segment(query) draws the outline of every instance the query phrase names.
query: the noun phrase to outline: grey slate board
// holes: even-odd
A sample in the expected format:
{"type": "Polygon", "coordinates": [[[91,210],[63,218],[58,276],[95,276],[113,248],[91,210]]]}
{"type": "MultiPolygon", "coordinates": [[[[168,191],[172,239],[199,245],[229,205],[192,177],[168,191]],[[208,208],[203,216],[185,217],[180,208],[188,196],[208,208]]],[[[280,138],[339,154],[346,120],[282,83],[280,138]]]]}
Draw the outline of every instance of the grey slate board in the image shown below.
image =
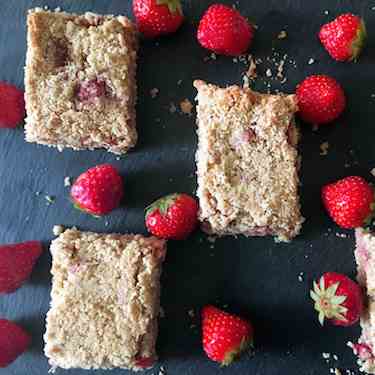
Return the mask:
{"type": "MultiPolygon", "coordinates": [[[[275,244],[271,238],[224,238],[216,241],[213,247],[199,231],[185,242],[170,242],[163,275],[162,305],[167,317],[160,320],[159,355],[168,375],[202,374],[317,375],[329,374],[329,366],[356,370],[355,361],[345,344],[359,335],[358,327],[345,329],[332,327],[320,328],[308,296],[312,279],[329,270],[355,275],[353,255],[353,232],[347,231],[348,238],[337,237],[336,232],[343,233],[325,215],[320,204],[320,188],[323,184],[351,174],[359,174],[374,182],[369,172],[375,166],[374,129],[375,108],[374,67],[375,2],[371,0],[312,1],[306,0],[250,1],[243,0],[235,2],[243,14],[250,17],[259,27],[252,51],[258,58],[270,55],[273,42],[281,29],[287,30],[288,38],[273,45],[281,54],[287,53],[298,62],[296,70],[286,63],[287,82],[282,86],[283,91],[292,92],[299,81],[312,73],[325,73],[337,78],[345,88],[349,104],[345,115],[335,123],[312,133],[310,126],[303,125],[301,188],[303,213],[307,219],[301,235],[290,244],[275,244]],[[245,358],[228,368],[222,369],[206,359],[201,350],[199,329],[190,329],[191,320],[186,312],[193,307],[196,311],[208,302],[220,305],[228,304],[229,309],[252,319],[256,329],[256,353],[252,358],[245,358]],[[336,63],[330,59],[315,37],[320,25],[347,10],[362,15],[366,20],[369,32],[369,46],[357,64],[336,63]],[[329,364],[322,359],[322,352],[336,353],[340,359],[329,364]],[[320,156],[319,144],[328,140],[330,147],[327,157],[320,156]],[[311,56],[317,61],[314,65],[306,64],[311,56]],[[300,272],[304,273],[302,282],[297,281],[300,272]]],[[[6,369],[0,369],[0,375],[47,375],[48,363],[42,352],[45,314],[49,304],[51,259],[48,250],[54,224],[75,225],[82,229],[105,232],[144,232],[143,208],[156,198],[167,193],[178,191],[193,193],[196,187],[194,157],[196,142],[194,118],[168,112],[169,103],[195,97],[192,80],[198,78],[222,85],[241,83],[244,66],[222,57],[215,61],[203,62],[208,53],[199,47],[194,36],[199,17],[212,1],[186,0],[183,5],[188,22],[177,34],[160,40],[143,42],[140,51],[138,77],[139,91],[138,114],[139,144],[135,150],[119,160],[103,151],[87,152],[59,151],[23,142],[23,130],[0,130],[0,243],[9,243],[32,239],[42,239],[46,249],[29,282],[15,293],[0,297],[0,316],[21,322],[33,335],[32,349],[6,369]],[[65,176],[76,177],[88,167],[108,161],[119,168],[124,178],[126,192],[123,206],[105,219],[94,219],[73,209],[63,182],[65,176]],[[152,100],[148,92],[155,87],[160,89],[159,97],[152,100]],[[56,202],[48,207],[44,195],[56,196],[56,202]]],[[[22,86],[25,54],[25,15],[28,8],[45,5],[75,12],[89,11],[131,15],[131,0],[95,0],[46,1],[0,0],[0,79],[22,86]]],[[[260,80],[253,86],[262,92],[267,89],[260,80]]],[[[87,371],[73,370],[65,373],[83,375],[87,371]]],[[[124,370],[113,370],[111,374],[126,374],[124,370]]],[[[274,82],[272,88],[281,88],[274,82]]],[[[158,368],[146,374],[157,373],[158,368]]]]}

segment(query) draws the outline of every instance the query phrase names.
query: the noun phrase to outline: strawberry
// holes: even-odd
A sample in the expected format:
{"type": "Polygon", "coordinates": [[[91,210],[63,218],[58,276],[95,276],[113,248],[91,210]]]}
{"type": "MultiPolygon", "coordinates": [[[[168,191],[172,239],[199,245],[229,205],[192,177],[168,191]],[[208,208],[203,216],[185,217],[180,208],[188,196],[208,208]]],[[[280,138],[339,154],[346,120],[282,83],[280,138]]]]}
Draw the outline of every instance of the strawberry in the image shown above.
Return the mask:
{"type": "Polygon", "coordinates": [[[358,356],[360,360],[361,360],[365,361],[370,359],[374,359],[374,355],[372,349],[369,345],[362,343],[358,343],[356,344],[351,344],[350,346],[352,349],[354,354],[358,356]]]}
{"type": "Polygon", "coordinates": [[[363,226],[371,219],[374,202],[374,189],[364,179],[358,176],[350,176],[333,183],[324,186],[321,193],[323,203],[330,217],[341,227],[349,229],[363,226]]]}
{"type": "Polygon", "coordinates": [[[37,260],[40,256],[42,252],[42,244],[38,241],[30,241],[21,243],[8,245],[0,245],[0,293],[9,293],[14,291],[17,289],[28,279],[37,260]]]}
{"type": "Polygon", "coordinates": [[[222,366],[226,366],[230,364],[241,354],[253,346],[253,327],[248,321],[235,315],[228,313],[210,305],[203,307],[202,314],[202,336],[203,348],[209,358],[214,361],[219,362],[222,366]]]}
{"type": "Polygon", "coordinates": [[[358,284],[346,276],[335,272],[327,272],[321,276],[320,280],[313,283],[313,290],[310,291],[310,295],[315,304],[314,306],[319,314],[319,321],[323,326],[325,317],[334,325],[341,326],[351,326],[357,322],[363,309],[363,296],[361,288],[358,284]]]}
{"type": "Polygon", "coordinates": [[[0,128],[14,128],[21,123],[25,115],[25,111],[24,92],[19,89],[13,85],[0,81],[0,128]]]}
{"type": "Polygon", "coordinates": [[[133,11],[135,16],[139,31],[143,33],[146,37],[151,38],[175,32],[180,26],[184,19],[180,0],[133,0],[133,11]]]}
{"type": "Polygon", "coordinates": [[[308,77],[297,86],[296,93],[298,101],[299,111],[300,117],[306,122],[317,125],[331,122],[337,118],[338,118],[345,108],[346,102],[346,98],[343,90],[337,81],[330,77],[325,75],[313,75],[308,77]]]}
{"type": "Polygon", "coordinates": [[[204,14],[199,24],[197,36],[198,40],[202,47],[206,48],[215,52],[216,53],[231,56],[238,56],[246,52],[249,48],[254,36],[254,28],[238,11],[231,7],[220,4],[214,4],[209,7],[204,14]]]}
{"type": "Polygon", "coordinates": [[[334,20],[322,26],[319,33],[319,39],[332,58],[338,61],[347,61],[356,60],[363,48],[366,40],[366,29],[364,21],[359,17],[349,13],[341,15],[334,20]]]}
{"type": "Polygon", "coordinates": [[[31,342],[31,338],[25,330],[15,323],[11,321],[4,319],[0,319],[0,368],[4,368],[14,361],[17,357],[27,350],[31,342]]]}
{"type": "Polygon", "coordinates": [[[96,216],[105,215],[117,207],[118,207],[123,196],[123,181],[116,168],[108,164],[102,164],[89,169],[78,177],[71,189],[71,197],[76,208],[96,216]]]}
{"type": "Polygon", "coordinates": [[[187,194],[182,194],[174,193],[159,199],[146,208],[145,222],[148,230],[155,236],[165,239],[173,239],[178,240],[186,238],[195,228],[197,224],[197,219],[198,205],[196,200],[187,194]]]}

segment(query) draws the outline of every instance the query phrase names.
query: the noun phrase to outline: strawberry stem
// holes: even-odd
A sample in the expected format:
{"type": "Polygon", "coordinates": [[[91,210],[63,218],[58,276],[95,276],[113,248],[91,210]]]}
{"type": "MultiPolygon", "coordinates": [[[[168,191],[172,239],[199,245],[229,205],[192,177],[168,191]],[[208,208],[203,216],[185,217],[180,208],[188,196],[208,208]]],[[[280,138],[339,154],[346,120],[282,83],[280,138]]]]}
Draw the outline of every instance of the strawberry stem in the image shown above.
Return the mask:
{"type": "Polygon", "coordinates": [[[175,15],[175,13],[180,13],[182,16],[182,8],[180,0],[156,0],[157,5],[166,5],[172,15],[175,15]]]}

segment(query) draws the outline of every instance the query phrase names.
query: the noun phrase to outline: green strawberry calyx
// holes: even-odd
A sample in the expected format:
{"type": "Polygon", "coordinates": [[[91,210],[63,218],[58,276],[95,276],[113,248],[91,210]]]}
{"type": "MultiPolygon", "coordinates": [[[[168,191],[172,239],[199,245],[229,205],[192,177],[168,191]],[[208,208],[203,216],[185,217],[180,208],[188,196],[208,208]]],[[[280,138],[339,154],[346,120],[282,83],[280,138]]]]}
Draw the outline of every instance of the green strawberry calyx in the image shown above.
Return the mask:
{"type": "Polygon", "coordinates": [[[164,216],[165,215],[167,214],[168,210],[175,202],[179,195],[180,194],[174,193],[173,193],[158,199],[150,205],[145,209],[146,213],[146,217],[158,210],[160,214],[164,216]]]}
{"type": "Polygon", "coordinates": [[[156,0],[156,4],[159,5],[166,5],[172,15],[175,15],[175,13],[178,13],[182,15],[182,8],[180,0],[156,0]]]}
{"type": "Polygon", "coordinates": [[[361,19],[357,32],[356,36],[353,40],[351,46],[351,56],[350,60],[352,60],[356,61],[362,50],[366,42],[367,37],[367,33],[365,24],[363,20],[361,19]]]}
{"type": "Polygon", "coordinates": [[[224,358],[221,362],[221,366],[227,366],[229,365],[235,360],[243,353],[249,350],[253,349],[254,346],[253,339],[252,339],[248,337],[244,337],[241,341],[240,345],[237,347],[230,350],[225,354],[224,358]]]}
{"type": "Polygon", "coordinates": [[[319,321],[322,326],[325,318],[330,319],[334,319],[343,321],[347,320],[345,316],[348,310],[345,306],[341,305],[347,300],[347,296],[343,295],[336,295],[337,290],[339,286],[339,282],[333,284],[326,289],[325,284],[324,277],[321,277],[319,283],[313,281],[313,290],[310,291],[310,295],[314,302],[315,302],[314,306],[315,310],[319,312],[319,321]]]}

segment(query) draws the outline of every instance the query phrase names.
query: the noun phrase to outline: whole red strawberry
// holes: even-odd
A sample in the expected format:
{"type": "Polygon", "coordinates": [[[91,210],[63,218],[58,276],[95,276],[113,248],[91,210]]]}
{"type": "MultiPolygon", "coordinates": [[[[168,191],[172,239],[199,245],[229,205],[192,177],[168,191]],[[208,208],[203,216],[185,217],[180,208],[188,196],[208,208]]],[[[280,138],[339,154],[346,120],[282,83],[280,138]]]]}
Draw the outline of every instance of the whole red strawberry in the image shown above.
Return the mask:
{"type": "Polygon", "coordinates": [[[19,89],[13,85],[0,81],[0,128],[14,128],[21,123],[25,115],[25,111],[24,92],[19,89]]]}
{"type": "Polygon", "coordinates": [[[0,319],[0,368],[4,368],[14,361],[19,355],[26,351],[31,342],[31,338],[25,330],[15,323],[11,321],[4,319],[0,319]]]}
{"type": "Polygon", "coordinates": [[[175,32],[180,26],[184,19],[180,0],[133,0],[133,11],[135,16],[139,31],[143,33],[147,37],[151,38],[175,32]]]}
{"type": "Polygon", "coordinates": [[[42,244],[38,241],[30,241],[21,243],[8,245],[0,245],[0,293],[9,293],[14,291],[17,289],[28,279],[37,260],[40,256],[42,252],[42,244]]]}
{"type": "Polygon", "coordinates": [[[254,28],[238,11],[231,7],[220,4],[214,4],[209,7],[204,14],[199,24],[197,37],[199,42],[203,47],[213,51],[218,54],[233,56],[237,56],[246,52],[249,48],[253,39],[254,33],[254,28]]]}
{"type": "Polygon", "coordinates": [[[108,164],[102,164],[89,169],[78,177],[71,189],[71,197],[76,207],[92,215],[105,215],[117,207],[118,207],[123,196],[123,181],[116,168],[108,164]]]}
{"type": "Polygon", "coordinates": [[[350,176],[333,183],[326,185],[322,188],[322,201],[330,217],[341,227],[349,229],[363,226],[371,219],[374,201],[374,189],[362,177],[356,176],[350,176]]]}
{"type": "Polygon", "coordinates": [[[208,304],[202,311],[202,336],[203,348],[209,358],[225,366],[230,364],[242,353],[249,349],[253,344],[253,327],[249,322],[235,315],[228,313],[208,304]]]}
{"type": "Polygon", "coordinates": [[[337,81],[332,78],[325,75],[313,75],[308,77],[297,86],[296,93],[298,101],[299,113],[300,117],[306,122],[317,125],[331,122],[340,116],[340,114],[344,111],[346,104],[346,98],[343,90],[337,81]]]}
{"type": "Polygon", "coordinates": [[[333,325],[342,326],[351,326],[357,322],[363,309],[363,296],[361,288],[358,284],[346,276],[335,272],[328,272],[323,274],[319,281],[314,281],[313,286],[313,290],[310,291],[310,295],[315,304],[314,306],[319,314],[319,321],[323,326],[324,319],[328,319],[333,325]]]}
{"type": "Polygon", "coordinates": [[[349,13],[341,15],[331,22],[323,25],[319,33],[319,37],[321,42],[332,58],[338,61],[347,61],[356,60],[363,48],[366,40],[366,30],[364,21],[359,17],[349,13]]]}
{"type": "Polygon", "coordinates": [[[145,220],[147,228],[152,234],[158,237],[166,239],[173,239],[178,240],[186,238],[195,228],[197,224],[197,219],[198,205],[196,200],[187,194],[181,194],[175,193],[159,199],[150,205],[146,210],[145,220]]]}

